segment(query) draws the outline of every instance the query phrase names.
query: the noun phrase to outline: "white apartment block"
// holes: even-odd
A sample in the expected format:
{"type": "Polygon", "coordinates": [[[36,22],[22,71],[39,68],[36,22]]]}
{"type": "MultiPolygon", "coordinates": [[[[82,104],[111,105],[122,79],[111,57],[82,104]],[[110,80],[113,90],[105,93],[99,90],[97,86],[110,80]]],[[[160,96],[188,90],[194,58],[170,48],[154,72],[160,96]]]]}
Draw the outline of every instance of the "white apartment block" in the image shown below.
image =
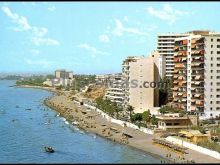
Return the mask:
{"type": "Polygon", "coordinates": [[[174,99],[173,102],[176,107],[184,109],[189,112],[193,112],[200,115],[202,119],[203,118],[207,118],[220,116],[220,33],[216,33],[208,31],[192,31],[188,36],[175,39],[175,48],[174,61],[175,65],[174,69],[174,88],[173,95],[174,99]]]}
{"type": "Polygon", "coordinates": [[[165,73],[162,74],[162,75],[167,77],[171,77],[173,76],[174,66],[174,46],[175,38],[182,37],[186,35],[184,34],[166,33],[162,34],[158,34],[157,39],[157,50],[161,56],[165,57],[165,73]]]}
{"type": "Polygon", "coordinates": [[[110,101],[118,103],[118,104],[123,106],[124,101],[124,97],[125,95],[122,88],[122,74],[120,73],[116,73],[118,74],[111,74],[105,75],[105,80],[107,83],[106,82],[107,87],[108,87],[104,97],[105,99],[109,99],[110,101]]]}
{"type": "Polygon", "coordinates": [[[125,95],[125,99],[124,104],[125,104],[125,108],[129,105],[133,106],[134,108],[134,113],[141,113],[149,109],[156,109],[153,107],[158,107],[159,103],[159,90],[158,88],[154,88],[154,82],[159,82],[160,78],[158,68],[157,66],[160,66],[159,60],[160,58],[159,53],[155,52],[154,52],[147,56],[148,57],[140,56],[131,56],[127,58],[124,60],[122,65],[123,69],[122,71],[123,77],[124,82],[128,82],[127,86],[123,86],[124,91],[125,95]],[[143,83],[147,81],[149,84],[146,86],[149,86],[148,88],[143,87],[143,83]],[[152,87],[150,87],[150,84],[151,82],[152,87]],[[131,83],[134,82],[135,80],[135,84],[131,83]]]}
{"type": "Polygon", "coordinates": [[[104,97],[105,99],[109,99],[111,102],[115,102],[122,106],[123,106],[125,95],[123,91],[123,89],[119,88],[108,88],[106,92],[104,97]]]}

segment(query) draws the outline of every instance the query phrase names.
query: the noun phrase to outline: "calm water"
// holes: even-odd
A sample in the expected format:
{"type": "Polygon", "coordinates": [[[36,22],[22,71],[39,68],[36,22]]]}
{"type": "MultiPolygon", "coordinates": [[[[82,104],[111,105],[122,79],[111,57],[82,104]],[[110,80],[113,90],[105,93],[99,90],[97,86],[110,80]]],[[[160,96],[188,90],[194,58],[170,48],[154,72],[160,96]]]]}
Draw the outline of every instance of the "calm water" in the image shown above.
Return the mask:
{"type": "Polygon", "coordinates": [[[30,89],[9,87],[7,86],[14,85],[15,81],[0,81],[0,163],[160,163],[159,159],[135,150],[129,147],[112,142],[100,137],[95,138],[94,134],[84,132],[76,127],[65,123],[64,119],[56,116],[56,112],[44,106],[42,103],[45,98],[52,95],[52,93],[38,89],[30,89]],[[43,147],[45,145],[50,145],[55,148],[56,152],[51,154],[44,152],[43,147]],[[45,124],[50,120],[51,124],[45,124]],[[24,110],[28,108],[32,110],[24,110]]]}

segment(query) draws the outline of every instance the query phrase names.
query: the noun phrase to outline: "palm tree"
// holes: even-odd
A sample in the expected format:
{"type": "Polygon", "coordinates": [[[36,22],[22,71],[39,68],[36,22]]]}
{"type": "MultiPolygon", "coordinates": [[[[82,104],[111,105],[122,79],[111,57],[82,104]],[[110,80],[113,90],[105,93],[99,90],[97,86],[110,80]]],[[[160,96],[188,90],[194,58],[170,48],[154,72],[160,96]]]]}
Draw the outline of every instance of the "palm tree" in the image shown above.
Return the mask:
{"type": "Polygon", "coordinates": [[[126,110],[129,112],[130,118],[131,119],[132,112],[134,111],[134,107],[130,105],[129,104],[126,110]]]}

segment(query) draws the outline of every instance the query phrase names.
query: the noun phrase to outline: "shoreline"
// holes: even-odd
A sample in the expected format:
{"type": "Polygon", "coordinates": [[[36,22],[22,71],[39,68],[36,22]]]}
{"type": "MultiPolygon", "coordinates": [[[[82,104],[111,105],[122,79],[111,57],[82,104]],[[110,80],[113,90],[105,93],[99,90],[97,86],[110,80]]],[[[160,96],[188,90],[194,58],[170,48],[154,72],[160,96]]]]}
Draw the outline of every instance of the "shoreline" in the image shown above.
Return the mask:
{"type": "Polygon", "coordinates": [[[38,86],[24,85],[14,85],[14,87],[19,88],[31,88],[44,90],[55,93],[56,94],[60,92],[61,92],[63,91],[59,91],[51,87],[38,86]]]}
{"type": "Polygon", "coordinates": [[[18,87],[31,88],[47,90],[55,93],[56,94],[44,100],[44,104],[53,110],[59,113],[61,117],[63,117],[71,124],[75,125],[79,128],[84,130],[89,133],[92,133],[98,136],[112,141],[120,144],[124,144],[136,150],[143,152],[144,154],[153,156],[153,157],[161,159],[161,163],[187,163],[187,161],[193,160],[197,163],[219,163],[219,160],[216,159],[189,149],[187,149],[188,154],[184,155],[183,156],[186,159],[180,160],[182,154],[177,153],[157,144],[153,144],[152,140],[156,135],[149,135],[131,128],[126,128],[114,123],[109,122],[105,119],[100,116],[97,112],[93,110],[88,110],[85,106],[80,106],[72,101],[68,96],[68,92],[62,91],[57,91],[55,88],[36,86],[30,86],[24,85],[26,86],[15,86],[18,87]],[[133,135],[133,138],[127,139],[127,141],[121,141],[121,133],[125,131],[133,135]],[[109,135],[103,134],[103,129],[109,130],[110,134],[109,135]],[[120,133],[116,133],[110,129],[108,129],[112,127],[116,128],[120,133]],[[171,158],[167,157],[167,154],[171,154],[171,158]],[[78,122],[78,124],[73,124],[73,122],[78,122]],[[104,124],[106,126],[101,126],[104,124]]]}
{"type": "MultiPolygon", "coordinates": [[[[172,163],[173,161],[162,156],[161,155],[149,152],[150,151],[143,150],[134,146],[127,144],[125,144],[121,142],[117,139],[118,140],[108,137],[107,137],[103,135],[96,131],[87,129],[87,128],[82,125],[82,123],[76,125],[74,124],[72,125],[74,125],[86,132],[89,133],[95,134],[95,135],[100,137],[106,140],[108,140],[115,143],[122,145],[125,145],[137,151],[143,152],[144,155],[149,155],[153,157],[158,158],[162,160],[167,162],[168,163],[172,163]]],[[[63,111],[61,109],[56,107],[57,106],[51,105],[51,102],[47,100],[44,100],[44,104],[53,110],[59,113],[59,117],[62,117],[66,119],[69,123],[69,124],[73,124],[71,123],[76,121],[75,120],[71,120],[68,115],[69,114],[63,113],[63,111]]]]}

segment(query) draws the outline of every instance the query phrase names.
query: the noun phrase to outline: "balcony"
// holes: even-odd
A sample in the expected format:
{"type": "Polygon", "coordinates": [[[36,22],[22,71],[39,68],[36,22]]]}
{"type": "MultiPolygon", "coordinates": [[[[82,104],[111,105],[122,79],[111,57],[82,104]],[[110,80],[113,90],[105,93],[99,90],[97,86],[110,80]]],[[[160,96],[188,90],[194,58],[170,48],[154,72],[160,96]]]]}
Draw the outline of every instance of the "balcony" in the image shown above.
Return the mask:
{"type": "Polygon", "coordinates": [[[204,67],[204,63],[202,62],[195,62],[197,63],[193,63],[192,62],[191,67],[204,67]]]}
{"type": "Polygon", "coordinates": [[[193,59],[192,57],[192,62],[204,62],[204,57],[194,57],[193,59]]]}
{"type": "Polygon", "coordinates": [[[193,94],[192,98],[195,99],[199,100],[204,99],[204,95],[202,94],[193,94]]]}
{"type": "Polygon", "coordinates": [[[200,55],[204,55],[205,54],[205,50],[193,50],[195,51],[191,51],[191,55],[193,56],[200,55]]]}
{"type": "Polygon", "coordinates": [[[183,64],[175,64],[174,67],[178,69],[183,69],[187,67],[183,64]]]}
{"type": "Polygon", "coordinates": [[[192,79],[192,81],[202,81],[200,80],[204,81],[204,76],[198,75],[197,76],[193,76],[192,79]]]}

